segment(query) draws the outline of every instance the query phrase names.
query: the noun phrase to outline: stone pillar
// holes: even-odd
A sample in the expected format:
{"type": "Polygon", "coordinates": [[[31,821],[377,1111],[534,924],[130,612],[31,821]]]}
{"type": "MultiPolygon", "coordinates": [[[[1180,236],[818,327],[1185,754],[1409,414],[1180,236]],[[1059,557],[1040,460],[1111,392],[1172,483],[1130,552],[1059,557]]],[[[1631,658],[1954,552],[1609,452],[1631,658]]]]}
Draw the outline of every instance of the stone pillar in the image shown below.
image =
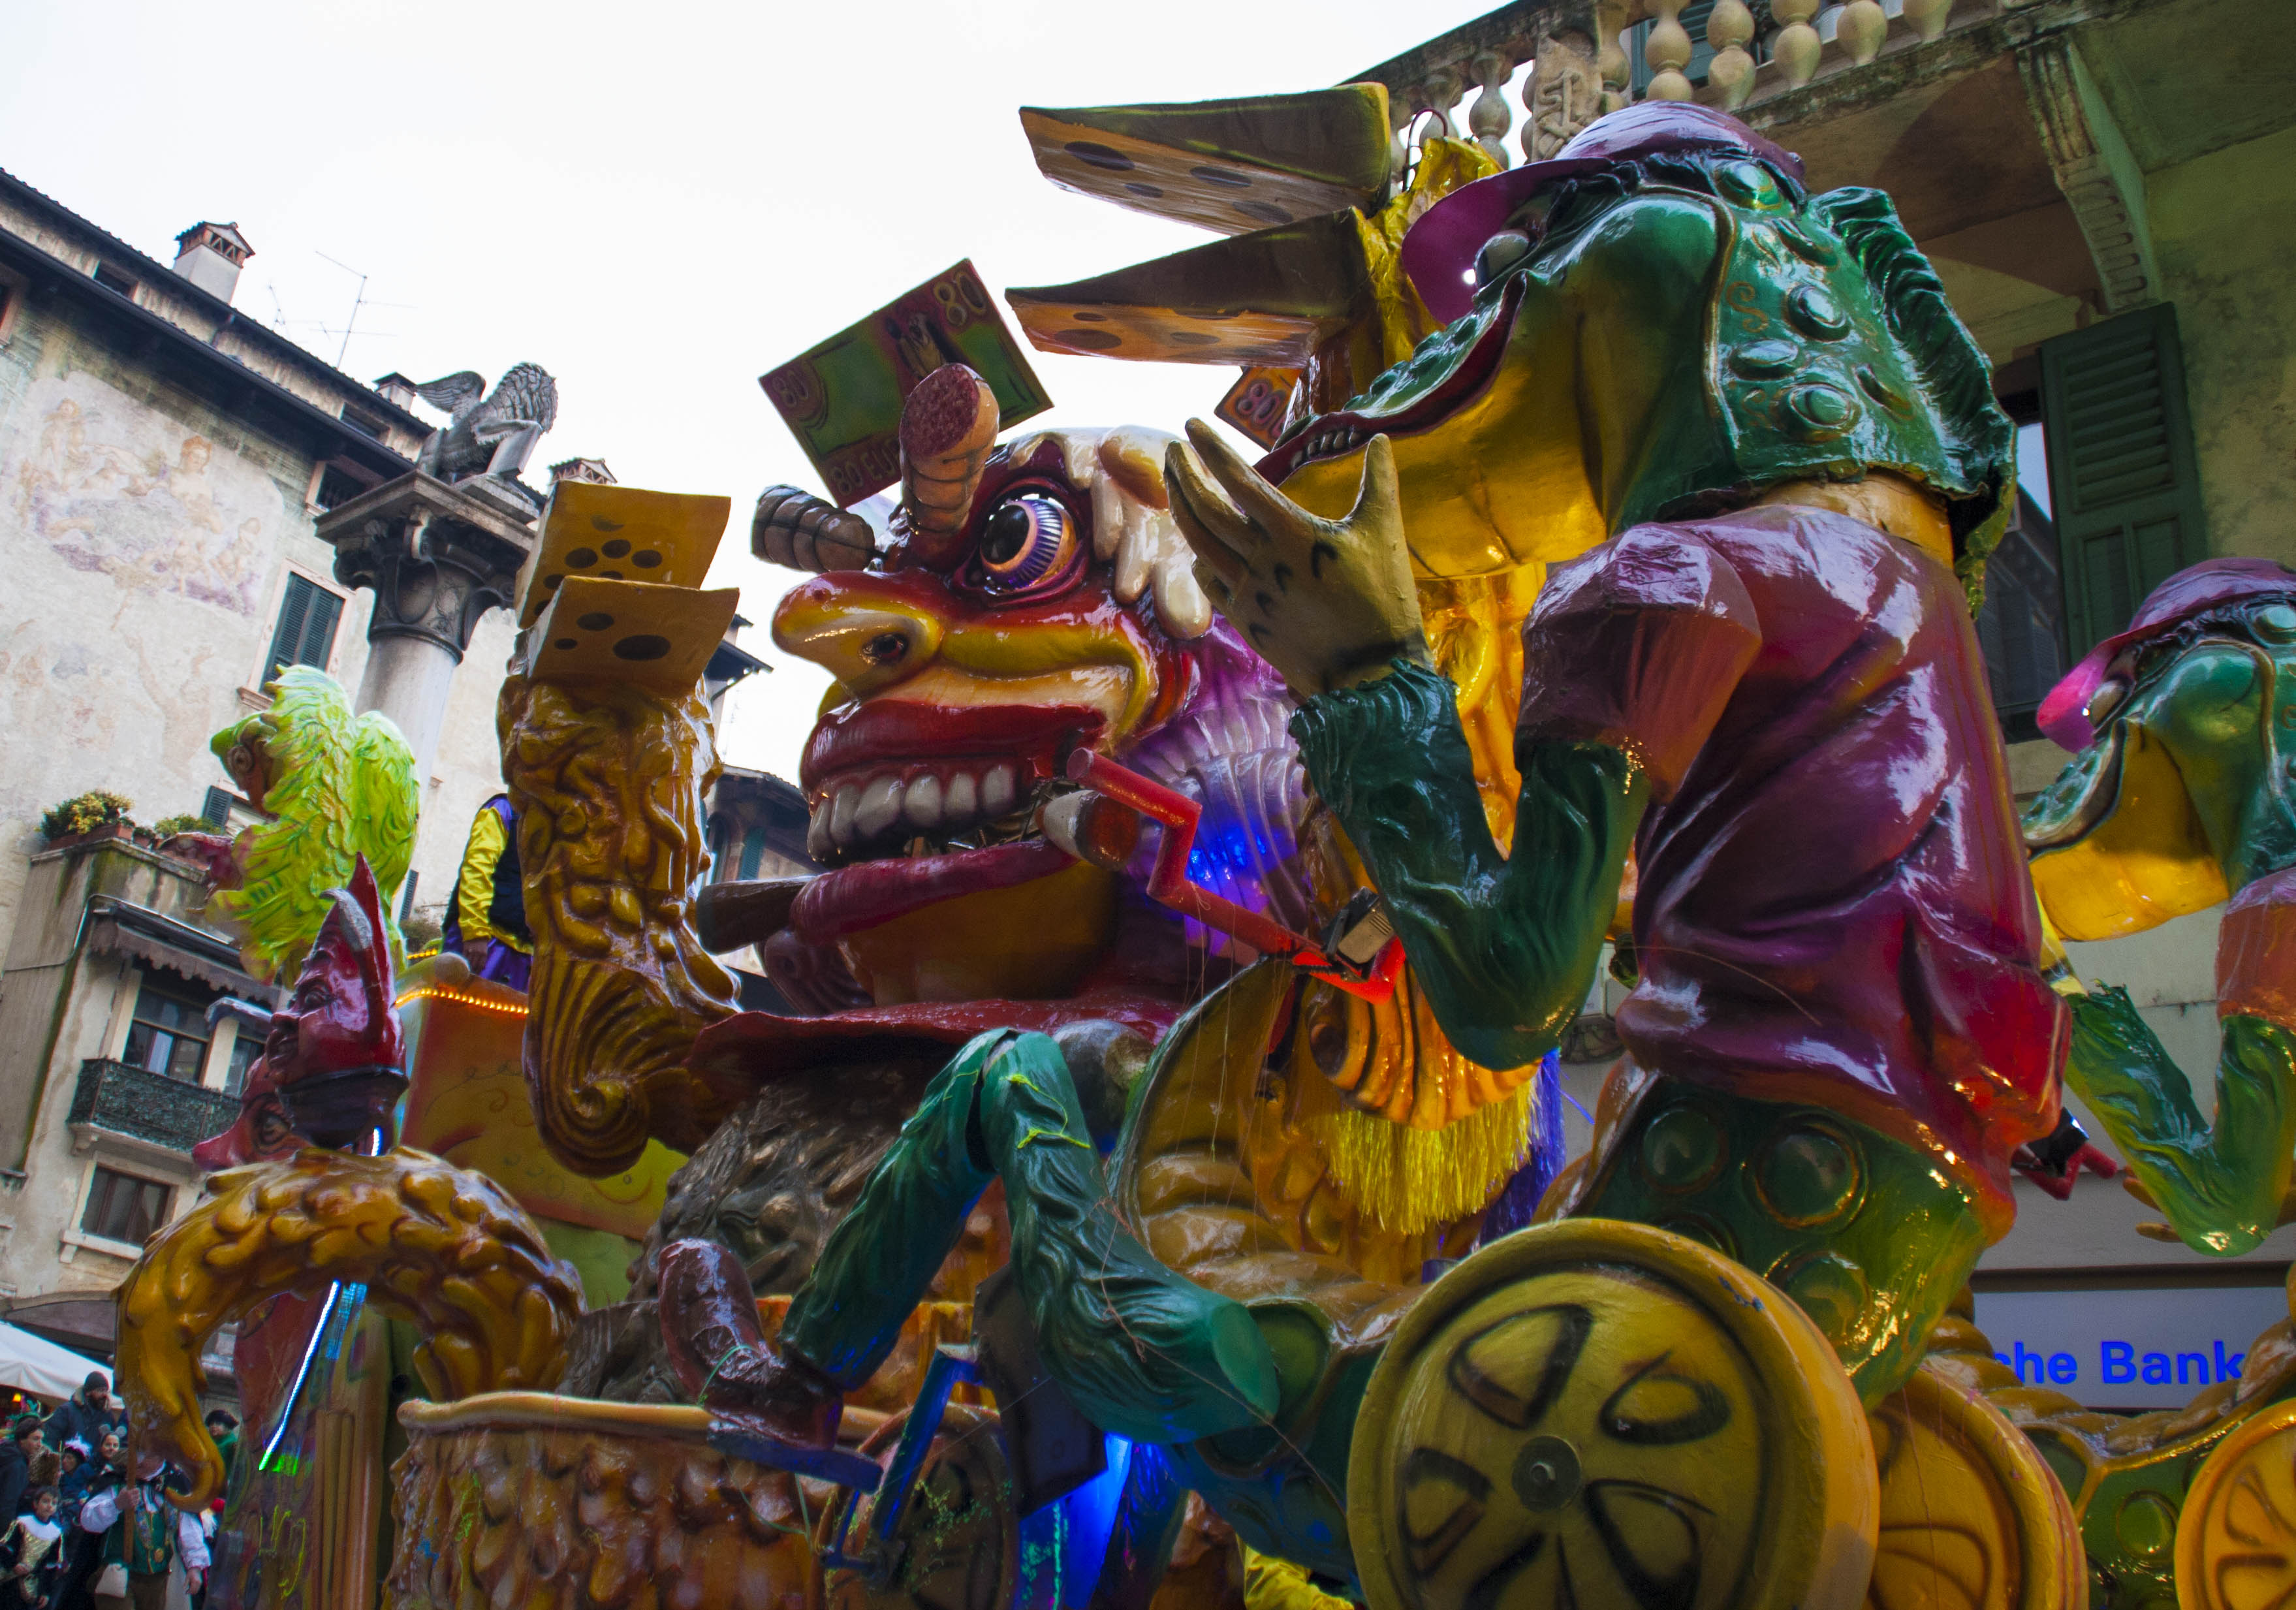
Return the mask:
{"type": "Polygon", "coordinates": [[[415,471],[332,511],[317,523],[317,535],[336,548],[334,575],[345,587],[370,588],[375,595],[366,669],[354,702],[358,710],[378,710],[399,726],[414,754],[418,777],[426,787],[435,760],[451,683],[479,620],[492,607],[514,607],[516,579],[537,540],[531,522],[504,508],[505,498],[474,496],[466,484],[450,485],[415,471]]]}

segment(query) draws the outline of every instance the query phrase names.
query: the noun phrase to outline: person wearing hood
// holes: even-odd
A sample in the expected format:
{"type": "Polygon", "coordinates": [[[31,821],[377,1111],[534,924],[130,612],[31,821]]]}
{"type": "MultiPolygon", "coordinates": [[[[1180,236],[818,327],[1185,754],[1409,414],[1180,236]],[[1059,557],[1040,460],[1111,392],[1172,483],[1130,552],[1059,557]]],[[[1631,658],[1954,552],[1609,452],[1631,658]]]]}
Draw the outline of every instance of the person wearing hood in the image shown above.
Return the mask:
{"type": "Polygon", "coordinates": [[[91,1371],[79,1392],[45,1422],[46,1443],[58,1449],[75,1438],[92,1450],[107,1431],[117,1431],[124,1436],[127,1420],[123,1408],[111,1397],[108,1377],[101,1371],[91,1371]]]}
{"type": "Polygon", "coordinates": [[[0,1525],[13,1518],[22,1507],[24,1499],[32,1483],[30,1478],[32,1463],[43,1453],[41,1422],[37,1415],[24,1415],[13,1423],[8,1441],[0,1447],[0,1525]]]}

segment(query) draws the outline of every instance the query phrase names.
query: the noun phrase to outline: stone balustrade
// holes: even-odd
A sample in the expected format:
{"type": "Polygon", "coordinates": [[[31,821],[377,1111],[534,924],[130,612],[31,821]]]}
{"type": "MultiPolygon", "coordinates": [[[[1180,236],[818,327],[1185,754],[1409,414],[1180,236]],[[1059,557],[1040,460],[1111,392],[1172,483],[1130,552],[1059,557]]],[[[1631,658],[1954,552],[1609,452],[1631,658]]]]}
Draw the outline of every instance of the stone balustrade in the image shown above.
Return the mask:
{"type": "Polygon", "coordinates": [[[1989,18],[2017,0],[1901,0],[1901,15],[1890,16],[1881,0],[1768,0],[1766,20],[1748,0],[1717,0],[1702,17],[1702,42],[1712,53],[1703,60],[1683,15],[1698,10],[1694,0],[1517,0],[1354,77],[1388,86],[1398,164],[1408,144],[1430,131],[1474,138],[1503,166],[1549,157],[1592,118],[1643,99],[1691,100],[1739,112],[1897,52],[1921,48],[1952,29],[1989,18]],[[1632,70],[1630,31],[1650,23],[1641,40],[1642,73],[1632,70]],[[1518,132],[1511,87],[1524,114],[1518,132]],[[1703,81],[1693,82],[1693,62],[1703,81]]]}

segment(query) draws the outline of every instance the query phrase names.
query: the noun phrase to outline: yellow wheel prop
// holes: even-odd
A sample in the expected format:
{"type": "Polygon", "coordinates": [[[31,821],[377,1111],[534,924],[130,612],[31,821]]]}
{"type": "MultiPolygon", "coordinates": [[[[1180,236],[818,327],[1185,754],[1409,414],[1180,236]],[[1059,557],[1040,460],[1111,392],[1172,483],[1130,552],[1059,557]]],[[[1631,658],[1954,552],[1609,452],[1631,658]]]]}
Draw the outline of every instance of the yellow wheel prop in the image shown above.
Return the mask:
{"type": "Polygon", "coordinates": [[[1829,1344],[1791,1300],[1737,1264],[1688,1239],[1641,1225],[1588,1219],[1542,1225],[1492,1244],[1444,1275],[1399,1324],[1370,1381],[1351,1443],[1348,1521],[1371,1610],[1857,1610],[1866,1592],[1877,1536],[1878,1481],[1866,1413],[1829,1344]]]}
{"type": "Polygon", "coordinates": [[[2075,1517],[2061,1486],[2028,1439],[1989,1401],[1958,1388],[1924,1365],[1905,1386],[1878,1404],[1870,1419],[1881,1480],[1879,1548],[1866,1599],[1870,1610],[2086,1610],[2088,1572],[2075,1517]]]}
{"type": "Polygon", "coordinates": [[[2179,1610],[2276,1610],[2296,1596],[2296,1402],[2284,1402],[2260,1413],[2225,1438],[2193,1478],[2179,1516],[2175,1540],[2176,1586],[2179,1610]]]}

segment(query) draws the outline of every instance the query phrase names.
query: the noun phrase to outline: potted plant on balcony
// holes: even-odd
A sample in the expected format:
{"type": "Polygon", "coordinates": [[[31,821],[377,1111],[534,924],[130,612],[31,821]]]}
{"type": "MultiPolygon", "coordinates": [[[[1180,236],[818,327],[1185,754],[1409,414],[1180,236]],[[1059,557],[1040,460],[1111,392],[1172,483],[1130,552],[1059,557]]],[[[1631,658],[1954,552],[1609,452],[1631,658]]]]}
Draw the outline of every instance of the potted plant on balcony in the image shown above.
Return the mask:
{"type": "Polygon", "coordinates": [[[65,801],[44,813],[39,830],[52,849],[132,836],[135,827],[128,815],[133,802],[114,792],[94,789],[65,801]]]}
{"type": "MultiPolygon", "coordinates": [[[[135,831],[136,842],[166,854],[168,842],[180,834],[212,833],[215,826],[204,817],[184,813],[162,817],[147,828],[137,826],[135,831]]],[[[185,858],[177,853],[176,858],[185,858]]]]}

